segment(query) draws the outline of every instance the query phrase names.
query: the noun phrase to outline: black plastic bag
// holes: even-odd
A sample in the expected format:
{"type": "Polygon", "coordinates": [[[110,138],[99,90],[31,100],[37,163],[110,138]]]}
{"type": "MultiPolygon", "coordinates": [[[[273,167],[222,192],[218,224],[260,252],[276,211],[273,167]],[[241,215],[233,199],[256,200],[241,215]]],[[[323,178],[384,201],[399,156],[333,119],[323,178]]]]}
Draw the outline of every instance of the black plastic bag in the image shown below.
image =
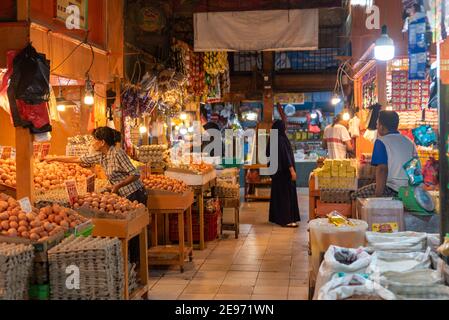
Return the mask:
{"type": "Polygon", "coordinates": [[[34,105],[40,104],[44,102],[48,102],[50,95],[50,87],[49,83],[50,75],[50,63],[43,54],[39,54],[31,44],[29,44],[15,57],[13,67],[13,72],[10,85],[13,87],[16,99],[22,100],[29,104],[34,105]]]}

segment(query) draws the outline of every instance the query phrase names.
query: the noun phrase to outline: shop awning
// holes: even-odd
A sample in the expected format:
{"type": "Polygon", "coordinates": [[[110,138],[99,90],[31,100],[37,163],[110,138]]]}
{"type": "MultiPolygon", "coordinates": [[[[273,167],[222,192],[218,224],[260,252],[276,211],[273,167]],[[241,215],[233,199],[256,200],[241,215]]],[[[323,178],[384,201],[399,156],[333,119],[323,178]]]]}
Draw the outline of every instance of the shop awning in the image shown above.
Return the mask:
{"type": "Polygon", "coordinates": [[[199,13],[194,13],[195,51],[256,51],[279,50],[287,51],[312,50],[318,49],[319,33],[319,18],[318,9],[309,9],[305,10],[278,10],[258,11],[199,13]]]}

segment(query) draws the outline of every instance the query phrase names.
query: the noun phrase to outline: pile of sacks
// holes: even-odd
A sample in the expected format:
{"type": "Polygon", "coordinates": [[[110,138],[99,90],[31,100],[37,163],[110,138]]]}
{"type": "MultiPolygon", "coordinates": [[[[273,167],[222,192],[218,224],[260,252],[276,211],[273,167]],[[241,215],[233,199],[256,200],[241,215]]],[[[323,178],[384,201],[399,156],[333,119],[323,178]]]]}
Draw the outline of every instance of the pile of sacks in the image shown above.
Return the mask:
{"type": "Polygon", "coordinates": [[[449,300],[449,287],[445,285],[449,282],[449,269],[443,260],[438,257],[437,250],[439,243],[439,236],[422,233],[406,232],[386,234],[366,232],[367,244],[366,248],[352,249],[330,246],[325,255],[319,270],[315,287],[314,300],[449,300]]]}

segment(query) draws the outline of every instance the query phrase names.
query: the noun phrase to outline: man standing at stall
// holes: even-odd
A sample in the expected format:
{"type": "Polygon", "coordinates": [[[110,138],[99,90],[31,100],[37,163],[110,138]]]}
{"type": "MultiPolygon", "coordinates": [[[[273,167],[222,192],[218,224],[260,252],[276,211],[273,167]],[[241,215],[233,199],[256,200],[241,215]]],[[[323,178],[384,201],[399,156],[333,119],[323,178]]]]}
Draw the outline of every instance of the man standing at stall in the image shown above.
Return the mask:
{"type": "Polygon", "coordinates": [[[393,111],[380,111],[377,128],[379,137],[375,142],[372,159],[372,166],[376,166],[376,183],[363,187],[353,194],[353,198],[388,197],[396,197],[400,188],[408,186],[408,178],[404,169],[403,165],[413,158],[417,156],[417,151],[414,143],[409,138],[402,135],[398,132],[399,122],[399,115],[393,111]]]}
{"type": "Polygon", "coordinates": [[[342,114],[338,114],[335,118],[332,124],[326,127],[324,131],[323,142],[323,148],[328,150],[328,158],[331,159],[338,159],[336,160],[346,159],[348,153],[350,153],[353,151],[353,147],[351,141],[352,140],[343,120],[342,114]]]}

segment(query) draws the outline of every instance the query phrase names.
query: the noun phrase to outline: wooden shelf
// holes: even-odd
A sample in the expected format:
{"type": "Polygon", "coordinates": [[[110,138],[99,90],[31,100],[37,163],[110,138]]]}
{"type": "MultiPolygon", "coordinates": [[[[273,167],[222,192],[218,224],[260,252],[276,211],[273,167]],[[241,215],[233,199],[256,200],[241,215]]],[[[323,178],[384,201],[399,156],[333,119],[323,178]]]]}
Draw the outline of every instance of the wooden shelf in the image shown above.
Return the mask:
{"type": "MultiPolygon", "coordinates": [[[[148,264],[151,265],[171,265],[175,264],[179,261],[179,257],[180,253],[179,250],[179,246],[175,245],[175,246],[170,245],[162,246],[164,245],[159,245],[148,249],[148,255],[149,259],[148,264]]],[[[188,258],[193,251],[193,247],[184,247],[184,260],[188,258]]]]}
{"type": "Polygon", "coordinates": [[[245,198],[247,199],[262,200],[268,200],[272,197],[266,196],[260,196],[250,195],[246,195],[245,198]]]}
{"type": "Polygon", "coordinates": [[[270,182],[250,182],[246,181],[246,184],[257,185],[270,185],[272,184],[271,180],[270,182]]]}

